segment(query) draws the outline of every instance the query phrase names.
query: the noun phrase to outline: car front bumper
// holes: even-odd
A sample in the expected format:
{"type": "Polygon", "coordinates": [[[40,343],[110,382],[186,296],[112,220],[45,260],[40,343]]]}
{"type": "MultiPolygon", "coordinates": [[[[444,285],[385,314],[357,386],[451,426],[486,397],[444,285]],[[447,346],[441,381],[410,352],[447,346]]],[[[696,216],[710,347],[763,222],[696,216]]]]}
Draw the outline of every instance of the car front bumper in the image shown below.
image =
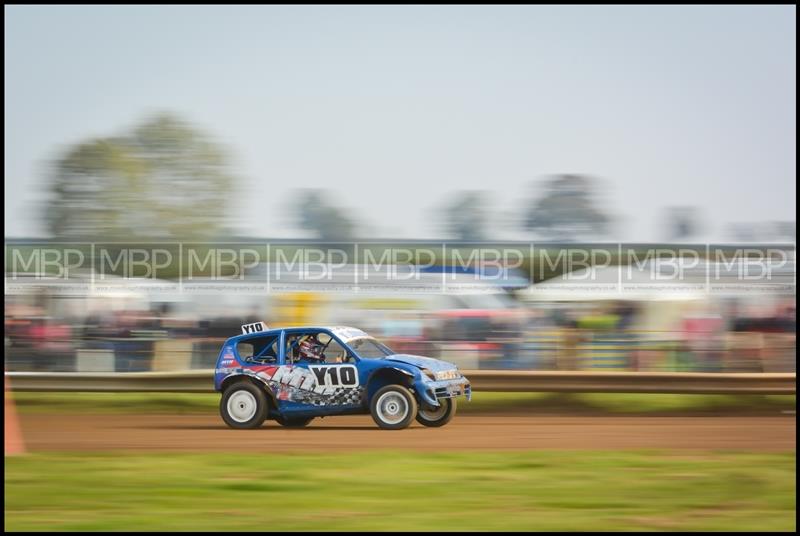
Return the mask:
{"type": "Polygon", "coordinates": [[[464,376],[458,379],[424,382],[418,390],[420,397],[427,403],[435,407],[439,407],[439,400],[442,399],[454,398],[460,396],[466,396],[467,400],[471,400],[471,386],[469,382],[464,376]]]}

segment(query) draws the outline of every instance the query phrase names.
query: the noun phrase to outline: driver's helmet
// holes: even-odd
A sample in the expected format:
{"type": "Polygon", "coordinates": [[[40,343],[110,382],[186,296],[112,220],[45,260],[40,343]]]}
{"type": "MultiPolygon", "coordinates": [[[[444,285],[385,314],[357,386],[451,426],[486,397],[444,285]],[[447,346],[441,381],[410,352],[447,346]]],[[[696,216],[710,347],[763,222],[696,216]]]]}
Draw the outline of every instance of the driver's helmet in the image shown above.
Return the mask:
{"type": "Polygon", "coordinates": [[[324,360],[323,352],[324,346],[319,341],[315,335],[311,335],[300,342],[299,347],[299,358],[320,361],[324,360]]]}

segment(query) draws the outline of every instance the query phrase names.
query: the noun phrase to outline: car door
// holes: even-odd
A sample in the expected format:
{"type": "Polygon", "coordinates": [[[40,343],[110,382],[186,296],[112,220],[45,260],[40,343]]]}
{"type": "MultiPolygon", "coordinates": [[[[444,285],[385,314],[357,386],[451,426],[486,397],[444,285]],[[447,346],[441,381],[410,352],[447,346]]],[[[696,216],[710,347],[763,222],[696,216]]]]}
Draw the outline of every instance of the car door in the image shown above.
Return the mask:
{"type": "Polygon", "coordinates": [[[277,388],[276,397],[283,413],[301,413],[319,415],[344,413],[360,407],[363,389],[360,384],[356,358],[351,351],[329,332],[317,330],[287,330],[284,345],[283,364],[273,377],[274,384],[277,388]],[[303,339],[314,335],[325,347],[322,360],[303,359],[298,349],[303,339]]]}

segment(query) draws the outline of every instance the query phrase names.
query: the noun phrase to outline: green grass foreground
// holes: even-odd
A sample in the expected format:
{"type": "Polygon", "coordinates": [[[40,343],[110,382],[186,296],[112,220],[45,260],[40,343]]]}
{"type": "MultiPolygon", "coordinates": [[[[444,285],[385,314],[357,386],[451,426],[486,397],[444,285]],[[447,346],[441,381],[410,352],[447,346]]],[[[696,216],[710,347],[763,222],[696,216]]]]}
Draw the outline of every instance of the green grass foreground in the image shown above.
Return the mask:
{"type": "Polygon", "coordinates": [[[754,454],[722,452],[676,452],[541,451],[533,452],[428,454],[401,452],[303,455],[267,455],[242,452],[222,454],[38,454],[5,458],[5,530],[80,531],[117,530],[287,531],[298,530],[552,530],[597,531],[635,530],[794,531],[796,527],[795,454],[754,454]]]}
{"type": "MultiPolygon", "coordinates": [[[[694,413],[702,412],[778,414],[795,410],[796,400],[795,395],[706,395],[684,394],[613,394],[501,393],[474,393],[472,402],[459,398],[459,414],[475,414],[500,412],[541,413],[599,413],[622,414],[694,413]]],[[[42,393],[18,392],[12,395],[20,413],[201,413],[217,412],[220,394],[142,393],[42,393]]]]}

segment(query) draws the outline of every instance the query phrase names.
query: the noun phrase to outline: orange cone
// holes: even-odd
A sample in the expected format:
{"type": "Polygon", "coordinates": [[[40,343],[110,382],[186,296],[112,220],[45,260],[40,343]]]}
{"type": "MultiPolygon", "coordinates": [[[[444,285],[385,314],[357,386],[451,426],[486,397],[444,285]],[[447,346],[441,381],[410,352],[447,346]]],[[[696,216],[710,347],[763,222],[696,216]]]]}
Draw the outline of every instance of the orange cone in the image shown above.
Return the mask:
{"type": "Polygon", "coordinates": [[[6,375],[5,382],[5,456],[11,455],[24,454],[25,450],[21,432],[12,395],[10,389],[8,377],[6,375]]]}

